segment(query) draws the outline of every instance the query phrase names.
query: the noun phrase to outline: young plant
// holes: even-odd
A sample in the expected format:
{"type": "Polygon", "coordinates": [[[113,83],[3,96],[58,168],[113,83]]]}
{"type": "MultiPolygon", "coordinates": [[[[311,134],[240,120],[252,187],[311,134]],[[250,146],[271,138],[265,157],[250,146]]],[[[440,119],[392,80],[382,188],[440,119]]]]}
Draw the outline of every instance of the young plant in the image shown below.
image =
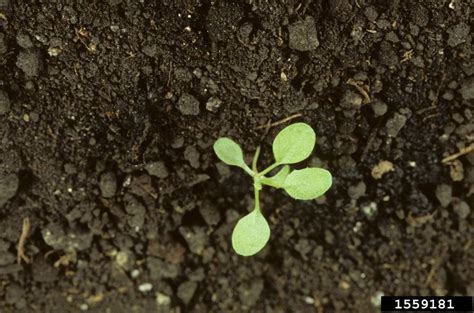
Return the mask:
{"type": "Polygon", "coordinates": [[[274,139],[272,147],[275,163],[259,172],[257,168],[257,164],[260,152],[260,146],[256,149],[251,168],[245,163],[241,147],[231,139],[224,137],[218,138],[213,147],[218,158],[226,164],[239,167],[253,178],[255,201],[255,206],[253,210],[238,221],[233,231],[232,238],[232,245],[237,254],[244,256],[254,255],[264,248],[270,237],[270,229],[267,221],[261,212],[259,196],[263,185],[283,189],[292,197],[299,200],[309,200],[317,198],[324,194],[332,186],[332,177],[330,172],[321,168],[308,168],[291,171],[288,164],[294,164],[302,161],[309,157],[315,145],[316,135],[313,129],[305,123],[295,123],[284,128],[274,139]],[[279,166],[283,167],[273,176],[269,177],[265,176],[279,166]]]}

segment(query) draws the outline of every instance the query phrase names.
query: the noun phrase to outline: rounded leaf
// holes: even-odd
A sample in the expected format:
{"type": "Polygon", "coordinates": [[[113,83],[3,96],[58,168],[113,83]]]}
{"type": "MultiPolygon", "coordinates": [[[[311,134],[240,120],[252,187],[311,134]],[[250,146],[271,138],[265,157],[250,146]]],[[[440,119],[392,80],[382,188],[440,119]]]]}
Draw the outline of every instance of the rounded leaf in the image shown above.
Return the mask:
{"type": "Polygon", "coordinates": [[[234,229],[232,235],[232,245],[236,253],[243,256],[250,256],[255,254],[262,250],[268,241],[270,236],[270,229],[268,223],[263,215],[258,210],[254,210],[239,220],[234,229]]]}
{"type": "Polygon", "coordinates": [[[248,167],[243,158],[243,153],[241,147],[235,142],[231,139],[226,137],[221,137],[214,143],[213,147],[216,154],[220,160],[229,165],[237,166],[243,168],[248,167]]]}
{"type": "Polygon", "coordinates": [[[330,172],[321,168],[307,168],[300,170],[295,170],[288,175],[285,181],[284,188],[287,193],[292,197],[299,200],[309,200],[317,198],[324,194],[332,185],[332,176],[330,172]]]}
{"type": "Polygon", "coordinates": [[[273,152],[276,162],[280,164],[291,164],[300,162],[307,158],[310,155],[314,148],[316,140],[316,135],[313,129],[308,124],[302,123],[295,123],[284,128],[275,138],[273,144],[273,152]]]}

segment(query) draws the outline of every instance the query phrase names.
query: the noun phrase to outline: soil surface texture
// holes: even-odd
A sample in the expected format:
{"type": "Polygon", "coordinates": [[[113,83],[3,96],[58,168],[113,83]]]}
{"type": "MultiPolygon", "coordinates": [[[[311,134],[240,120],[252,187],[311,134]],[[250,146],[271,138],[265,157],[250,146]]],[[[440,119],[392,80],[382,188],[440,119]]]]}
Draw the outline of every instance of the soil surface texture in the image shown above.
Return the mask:
{"type": "Polygon", "coordinates": [[[266,312],[379,312],[380,295],[474,295],[474,71],[473,44],[474,2],[470,0],[427,0],[423,1],[345,0],[172,0],[34,1],[0,0],[0,313],[136,312],[266,312]],[[294,201],[282,191],[264,188],[260,200],[272,231],[268,246],[256,256],[244,258],[235,254],[229,241],[235,222],[253,206],[253,187],[249,176],[218,161],[211,146],[220,135],[230,137],[241,144],[249,161],[256,147],[261,144],[260,169],[272,163],[271,142],[279,130],[296,121],[309,123],[317,132],[317,147],[309,160],[296,167],[317,166],[331,170],[334,180],[331,190],[315,201],[294,201]]]}

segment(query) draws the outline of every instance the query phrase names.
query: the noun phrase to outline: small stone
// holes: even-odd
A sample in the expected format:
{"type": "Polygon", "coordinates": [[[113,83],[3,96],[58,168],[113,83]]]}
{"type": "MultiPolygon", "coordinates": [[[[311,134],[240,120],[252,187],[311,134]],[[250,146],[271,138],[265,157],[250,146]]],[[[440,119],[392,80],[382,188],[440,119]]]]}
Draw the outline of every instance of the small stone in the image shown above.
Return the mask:
{"type": "Polygon", "coordinates": [[[100,177],[99,186],[101,193],[102,197],[106,198],[110,198],[114,196],[116,192],[117,188],[117,182],[115,174],[111,172],[105,172],[107,173],[103,173],[100,177]]]}
{"type": "Polygon", "coordinates": [[[147,257],[147,267],[150,273],[150,278],[153,279],[167,278],[174,279],[179,275],[180,270],[178,265],[165,262],[160,259],[152,257],[147,257]]]}
{"type": "Polygon", "coordinates": [[[453,207],[454,212],[457,214],[460,219],[465,219],[469,216],[470,212],[470,208],[468,204],[464,201],[459,201],[461,202],[456,203],[453,207]]]}
{"type": "Polygon", "coordinates": [[[192,168],[198,169],[200,166],[200,159],[199,161],[200,155],[196,147],[194,146],[187,146],[184,152],[184,157],[190,164],[192,168]]]}
{"type": "Polygon", "coordinates": [[[317,36],[317,32],[315,22],[313,17],[307,16],[304,20],[296,22],[288,26],[289,36],[289,48],[300,51],[308,51],[316,49],[320,45],[317,36]]]}
{"type": "Polygon", "coordinates": [[[385,160],[381,160],[379,163],[372,168],[371,174],[374,179],[381,179],[384,174],[389,172],[394,171],[394,166],[392,162],[385,160]]]}
{"type": "Polygon", "coordinates": [[[19,185],[19,180],[17,175],[12,173],[13,174],[8,174],[4,175],[0,174],[0,208],[4,206],[8,200],[9,200],[14,197],[18,189],[19,185]]]}
{"type": "Polygon", "coordinates": [[[371,203],[366,204],[361,207],[362,212],[369,218],[371,218],[377,212],[378,208],[376,203],[374,202],[369,202],[371,203]]]}
{"type": "Polygon", "coordinates": [[[452,91],[448,90],[449,91],[444,92],[442,96],[443,99],[449,101],[453,100],[454,99],[454,95],[452,91]]]}
{"type": "Polygon", "coordinates": [[[459,92],[464,100],[469,100],[474,99],[474,77],[471,78],[462,83],[461,87],[459,90],[459,92]]]}
{"type": "Polygon", "coordinates": [[[309,305],[314,305],[315,303],[315,299],[313,297],[307,296],[305,297],[304,298],[304,302],[309,305]]]}
{"type": "Polygon", "coordinates": [[[197,255],[201,255],[204,249],[208,243],[209,238],[204,228],[200,227],[195,227],[191,228],[185,227],[180,227],[179,230],[181,234],[184,238],[188,245],[190,250],[197,255]]]}
{"type": "Polygon", "coordinates": [[[158,53],[158,46],[155,44],[151,45],[148,45],[143,48],[143,50],[142,50],[145,55],[149,57],[155,57],[158,53]]]}
{"type": "Polygon", "coordinates": [[[189,279],[189,280],[197,282],[203,281],[206,277],[206,274],[203,267],[199,267],[195,270],[194,270],[187,275],[189,279]]]}
{"type": "Polygon", "coordinates": [[[153,285],[150,283],[143,283],[138,286],[138,290],[143,293],[151,291],[153,289],[153,285]]]}
{"type": "Polygon", "coordinates": [[[334,238],[335,240],[333,233],[330,231],[326,229],[324,232],[324,235],[326,243],[331,244],[335,243],[334,242],[334,238]]]}
{"type": "Polygon", "coordinates": [[[260,279],[254,279],[250,285],[250,286],[245,285],[241,285],[238,291],[239,291],[239,299],[243,306],[249,308],[254,306],[260,298],[262,292],[264,288],[264,283],[263,279],[258,278],[260,279]]]}
{"type": "Polygon", "coordinates": [[[396,33],[392,31],[390,32],[385,35],[385,39],[393,43],[398,43],[400,40],[396,33]]]}
{"type": "Polygon", "coordinates": [[[27,34],[23,33],[18,33],[16,37],[17,44],[21,47],[27,49],[32,48],[33,46],[33,44],[30,38],[27,34]]]}
{"type": "Polygon", "coordinates": [[[217,225],[219,222],[221,217],[219,211],[209,203],[204,203],[199,207],[199,211],[201,215],[208,225],[213,226],[217,225]]]}
{"type": "Polygon", "coordinates": [[[128,223],[131,228],[136,229],[141,229],[144,224],[145,220],[146,211],[145,206],[134,197],[127,194],[125,198],[126,203],[125,207],[125,211],[132,216],[128,218],[128,223]]]}
{"type": "Polygon", "coordinates": [[[186,304],[190,302],[193,297],[198,285],[197,284],[196,282],[191,281],[187,281],[179,285],[177,292],[177,296],[186,304]]]}
{"type": "Polygon", "coordinates": [[[348,189],[348,194],[350,198],[356,200],[358,199],[365,194],[366,190],[366,186],[364,182],[362,181],[356,185],[350,186],[348,189]]]}
{"type": "Polygon", "coordinates": [[[122,250],[118,252],[117,253],[115,256],[115,260],[118,266],[122,268],[128,268],[131,264],[129,254],[130,256],[130,251],[126,250],[122,250]]]}
{"type": "Polygon", "coordinates": [[[219,175],[219,179],[220,181],[224,181],[226,179],[231,176],[231,171],[228,165],[222,162],[218,162],[216,165],[219,175]]]}
{"type": "Polygon", "coordinates": [[[48,55],[52,57],[56,57],[60,54],[62,50],[59,48],[53,47],[49,47],[47,51],[48,55]]]}
{"type": "Polygon", "coordinates": [[[385,294],[381,291],[377,291],[370,299],[371,303],[376,307],[380,307],[381,303],[381,300],[384,295],[385,294]]]}
{"type": "Polygon", "coordinates": [[[199,101],[193,96],[189,94],[185,93],[179,98],[177,105],[179,111],[184,115],[192,115],[197,116],[200,112],[199,101]]]}
{"type": "Polygon", "coordinates": [[[363,100],[360,94],[356,93],[352,91],[347,91],[343,96],[340,102],[340,106],[347,109],[353,109],[355,110],[360,109],[363,100]]]}
{"type": "Polygon", "coordinates": [[[382,116],[387,112],[388,108],[387,104],[381,101],[374,101],[371,106],[373,111],[376,116],[382,116]]]}
{"type": "Polygon", "coordinates": [[[364,14],[369,21],[371,22],[375,22],[378,16],[378,13],[373,6],[369,6],[364,10],[364,14]]]}
{"type": "Polygon", "coordinates": [[[462,22],[452,27],[447,31],[449,35],[448,41],[447,42],[449,46],[454,47],[464,42],[468,39],[470,31],[470,26],[462,22]]]}
{"type": "Polygon", "coordinates": [[[38,76],[40,71],[41,63],[39,52],[38,52],[34,50],[28,50],[26,51],[21,51],[17,57],[16,66],[23,71],[25,75],[29,77],[38,76]]]}
{"type": "Polygon", "coordinates": [[[386,127],[387,129],[387,133],[389,137],[396,137],[401,129],[405,126],[407,119],[404,115],[397,113],[395,113],[395,114],[391,119],[387,121],[386,127]]]}
{"type": "Polygon", "coordinates": [[[50,224],[43,228],[41,232],[43,239],[47,245],[52,247],[57,250],[64,250],[70,252],[81,251],[87,249],[91,246],[93,235],[91,232],[75,232],[71,231],[66,234],[63,228],[58,224],[50,224]]]}
{"type": "Polygon", "coordinates": [[[161,179],[168,177],[169,174],[165,164],[161,161],[156,161],[158,162],[149,163],[145,165],[145,169],[148,173],[149,175],[157,177],[161,179]]]}
{"type": "Polygon", "coordinates": [[[399,58],[397,53],[395,49],[390,42],[386,41],[382,41],[378,50],[378,58],[381,64],[386,66],[390,68],[393,68],[399,65],[399,58]]]}
{"type": "Polygon", "coordinates": [[[301,254],[302,258],[306,260],[307,258],[308,253],[311,252],[312,248],[311,243],[306,238],[302,238],[296,243],[295,247],[294,245],[296,251],[297,251],[301,254]]]}
{"type": "Polygon", "coordinates": [[[450,163],[450,176],[453,181],[462,181],[464,178],[464,170],[463,163],[459,160],[457,159],[450,163]]]}
{"type": "Polygon", "coordinates": [[[411,18],[412,21],[418,25],[424,27],[429,24],[429,13],[427,9],[423,5],[414,3],[414,4],[410,6],[409,14],[411,18]]]}
{"type": "Polygon", "coordinates": [[[135,269],[131,271],[130,276],[135,279],[139,277],[140,275],[140,270],[136,269],[135,269]]]}
{"type": "Polygon", "coordinates": [[[212,98],[209,98],[206,104],[206,109],[211,112],[217,112],[217,111],[220,107],[222,103],[222,102],[219,98],[215,97],[210,97],[212,98]]]}
{"type": "Polygon", "coordinates": [[[158,306],[169,306],[171,303],[171,298],[167,295],[163,293],[159,292],[157,292],[156,295],[156,302],[158,306]]]}
{"type": "Polygon", "coordinates": [[[452,199],[452,187],[449,185],[445,184],[441,184],[436,187],[436,189],[435,194],[442,207],[446,207],[451,203],[452,199]]]}

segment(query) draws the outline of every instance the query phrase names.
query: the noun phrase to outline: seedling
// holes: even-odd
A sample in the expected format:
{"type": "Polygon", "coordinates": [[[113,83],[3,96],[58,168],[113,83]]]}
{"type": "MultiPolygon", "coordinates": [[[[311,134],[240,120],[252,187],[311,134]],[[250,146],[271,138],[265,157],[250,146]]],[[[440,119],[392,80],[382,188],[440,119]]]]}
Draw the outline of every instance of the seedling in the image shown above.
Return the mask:
{"type": "Polygon", "coordinates": [[[270,237],[270,228],[268,223],[261,211],[259,195],[263,185],[283,189],[292,197],[299,200],[309,200],[317,198],[324,194],[332,186],[332,177],[330,172],[321,168],[308,168],[291,171],[288,164],[294,164],[302,161],[309,157],[315,145],[316,135],[313,129],[305,123],[296,123],[286,127],[275,137],[272,147],[275,163],[259,172],[257,168],[257,164],[260,152],[260,146],[256,149],[251,168],[245,163],[241,147],[231,139],[224,137],[218,138],[213,147],[218,158],[226,164],[239,167],[253,178],[255,201],[255,206],[253,210],[238,221],[233,231],[232,238],[232,245],[237,254],[244,256],[251,256],[263,249],[270,237]],[[281,165],[283,167],[273,176],[269,177],[265,176],[281,165]]]}

